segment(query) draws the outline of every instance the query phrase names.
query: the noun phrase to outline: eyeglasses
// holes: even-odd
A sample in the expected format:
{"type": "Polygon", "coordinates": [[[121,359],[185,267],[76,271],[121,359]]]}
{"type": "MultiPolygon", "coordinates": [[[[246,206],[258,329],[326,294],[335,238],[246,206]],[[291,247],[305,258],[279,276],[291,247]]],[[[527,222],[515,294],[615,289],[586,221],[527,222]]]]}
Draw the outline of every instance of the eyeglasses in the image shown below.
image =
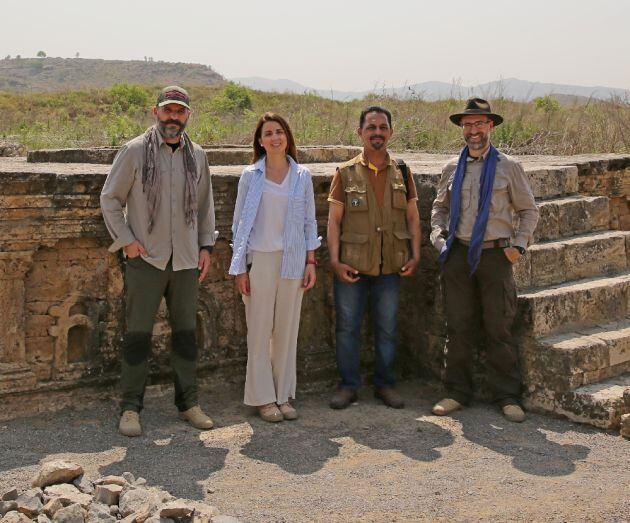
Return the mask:
{"type": "Polygon", "coordinates": [[[490,123],[490,119],[485,121],[479,121],[471,123],[467,123],[461,124],[461,126],[464,130],[469,131],[473,129],[473,128],[477,129],[481,129],[482,128],[486,125],[490,123]]]}

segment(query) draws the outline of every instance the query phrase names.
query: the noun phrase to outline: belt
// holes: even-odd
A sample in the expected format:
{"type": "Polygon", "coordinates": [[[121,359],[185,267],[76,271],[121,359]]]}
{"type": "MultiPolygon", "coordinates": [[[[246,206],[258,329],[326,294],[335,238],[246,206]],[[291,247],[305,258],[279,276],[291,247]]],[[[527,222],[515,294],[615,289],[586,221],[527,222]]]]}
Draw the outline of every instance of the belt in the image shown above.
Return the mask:
{"type": "MultiPolygon", "coordinates": [[[[510,240],[505,238],[493,240],[484,241],[482,244],[482,249],[501,248],[510,247],[510,240]]],[[[469,246],[471,242],[466,240],[464,240],[457,238],[458,242],[466,246],[469,246]]]]}

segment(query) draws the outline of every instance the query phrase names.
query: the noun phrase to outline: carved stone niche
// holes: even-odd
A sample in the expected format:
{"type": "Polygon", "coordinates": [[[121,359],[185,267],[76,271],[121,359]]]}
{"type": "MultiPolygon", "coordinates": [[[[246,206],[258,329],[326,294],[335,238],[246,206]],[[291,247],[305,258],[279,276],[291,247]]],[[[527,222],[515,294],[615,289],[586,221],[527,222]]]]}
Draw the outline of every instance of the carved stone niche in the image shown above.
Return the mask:
{"type": "Polygon", "coordinates": [[[98,346],[98,328],[100,312],[102,305],[99,300],[76,293],[71,293],[61,304],[50,307],[48,313],[56,319],[56,324],[49,328],[49,333],[51,337],[55,338],[52,374],[52,379],[77,379],[90,370],[92,350],[98,346]]]}

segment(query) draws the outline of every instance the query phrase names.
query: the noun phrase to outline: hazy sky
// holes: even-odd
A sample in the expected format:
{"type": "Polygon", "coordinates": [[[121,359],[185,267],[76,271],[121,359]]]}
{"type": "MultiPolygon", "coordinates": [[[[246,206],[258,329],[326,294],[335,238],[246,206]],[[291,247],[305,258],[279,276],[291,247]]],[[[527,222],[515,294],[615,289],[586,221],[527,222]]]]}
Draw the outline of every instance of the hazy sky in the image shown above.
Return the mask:
{"type": "Polygon", "coordinates": [[[487,0],[475,2],[459,0],[363,0],[274,1],[256,0],[191,1],[95,0],[21,0],[13,2],[4,1],[0,55],[30,57],[42,49],[50,56],[73,57],[78,51],[83,58],[140,59],[150,55],[156,60],[206,63],[228,78],[250,76],[290,79],[315,88],[359,90],[385,85],[390,87],[431,80],[458,81],[466,85],[512,77],[535,81],[630,88],[630,0],[487,0]]]}

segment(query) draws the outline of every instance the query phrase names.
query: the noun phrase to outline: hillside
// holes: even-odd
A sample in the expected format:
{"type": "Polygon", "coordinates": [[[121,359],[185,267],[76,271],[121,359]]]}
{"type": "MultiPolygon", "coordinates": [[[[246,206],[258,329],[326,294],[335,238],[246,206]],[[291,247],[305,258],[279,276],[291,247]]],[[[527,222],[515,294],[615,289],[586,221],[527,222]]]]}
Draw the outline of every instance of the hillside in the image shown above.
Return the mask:
{"type": "Polygon", "coordinates": [[[180,84],[184,86],[201,85],[210,86],[221,85],[226,81],[209,66],[198,64],[176,63],[145,61],[131,61],[73,58],[15,58],[0,60],[0,90],[9,91],[58,91],[70,89],[104,88],[119,83],[126,83],[146,85],[159,85],[180,84]]]}

